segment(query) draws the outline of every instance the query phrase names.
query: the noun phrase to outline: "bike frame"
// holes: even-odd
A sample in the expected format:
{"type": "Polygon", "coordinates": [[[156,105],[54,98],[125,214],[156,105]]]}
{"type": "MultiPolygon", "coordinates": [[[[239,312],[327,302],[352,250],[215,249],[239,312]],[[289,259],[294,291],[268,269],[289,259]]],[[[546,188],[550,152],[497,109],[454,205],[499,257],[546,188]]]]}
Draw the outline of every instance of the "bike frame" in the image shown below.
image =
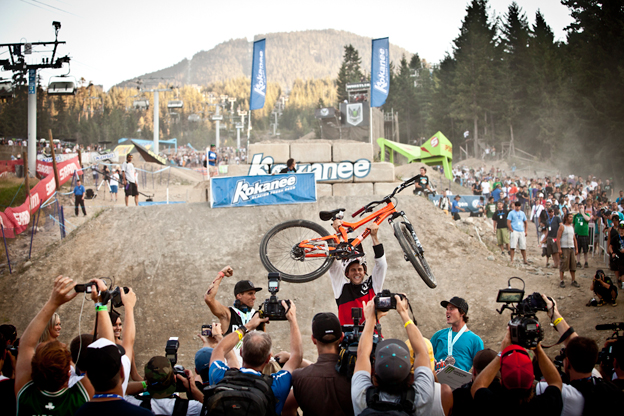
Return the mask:
{"type": "MultiPolygon", "coordinates": [[[[326,257],[331,256],[331,252],[337,250],[337,247],[328,246],[327,250],[323,247],[319,247],[316,243],[328,241],[332,241],[336,246],[342,242],[348,242],[348,232],[353,231],[372,221],[379,225],[387,218],[397,213],[394,203],[389,201],[386,206],[373,213],[357,222],[352,223],[343,221],[342,226],[339,227],[340,233],[327,236],[303,241],[297,246],[305,249],[305,258],[311,258],[326,257]],[[319,250],[322,252],[313,252],[319,250]]],[[[368,227],[349,244],[353,248],[359,246],[370,234],[371,230],[368,227]]]]}

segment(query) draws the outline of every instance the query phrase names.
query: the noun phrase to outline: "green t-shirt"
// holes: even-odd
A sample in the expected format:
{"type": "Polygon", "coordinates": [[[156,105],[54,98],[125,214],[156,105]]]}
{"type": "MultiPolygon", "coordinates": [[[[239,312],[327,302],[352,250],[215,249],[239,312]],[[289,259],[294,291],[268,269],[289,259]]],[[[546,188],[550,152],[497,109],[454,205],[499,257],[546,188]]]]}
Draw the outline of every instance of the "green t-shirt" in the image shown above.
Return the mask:
{"type": "Polygon", "coordinates": [[[496,203],[489,203],[491,204],[487,204],[485,209],[487,218],[492,218],[496,209],[496,203]]]}
{"type": "Polygon", "coordinates": [[[23,386],[17,396],[17,416],[24,416],[39,415],[56,416],[73,415],[83,404],[89,401],[89,395],[80,382],[70,388],[66,388],[54,393],[39,390],[31,380],[23,386]]]}
{"type": "Polygon", "coordinates": [[[589,236],[589,221],[585,218],[579,213],[577,213],[573,218],[574,230],[575,234],[579,235],[580,236],[589,236]]]}

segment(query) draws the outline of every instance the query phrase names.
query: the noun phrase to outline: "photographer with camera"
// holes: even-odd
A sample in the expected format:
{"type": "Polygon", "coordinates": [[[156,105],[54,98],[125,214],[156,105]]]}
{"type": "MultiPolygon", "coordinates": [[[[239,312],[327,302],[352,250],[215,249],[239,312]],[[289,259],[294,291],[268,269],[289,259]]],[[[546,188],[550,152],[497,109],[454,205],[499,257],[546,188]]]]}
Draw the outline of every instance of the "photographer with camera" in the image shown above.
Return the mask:
{"type": "Polygon", "coordinates": [[[318,358],[317,362],[296,370],[292,373],[292,381],[293,387],[288,397],[282,415],[287,416],[296,416],[298,406],[305,415],[350,416],[354,415],[351,400],[351,381],[347,376],[336,371],[336,363],[339,359],[340,344],[344,337],[338,317],[332,313],[317,313],[312,319],[312,334],[311,339],[317,349],[318,358]]]}
{"type": "Polygon", "coordinates": [[[562,395],[562,380],[555,366],[550,360],[539,343],[535,349],[540,369],[549,387],[540,395],[534,395],[534,385],[535,379],[532,361],[527,351],[521,346],[512,344],[509,327],[501,344],[500,359],[494,359],[476,378],[471,389],[475,407],[481,415],[499,415],[504,408],[506,415],[524,415],[529,414],[533,416],[543,415],[547,416],[560,414],[563,408],[562,395]],[[502,388],[497,394],[488,388],[500,370],[502,388]]]}
{"type": "MultiPolygon", "coordinates": [[[[225,329],[225,335],[229,334],[250,322],[256,311],[254,308],[256,297],[256,293],[263,289],[255,286],[250,280],[242,280],[237,282],[234,290],[235,300],[233,306],[226,307],[216,299],[216,295],[222,280],[226,277],[232,277],[234,273],[232,267],[226,265],[219,273],[205,293],[204,298],[213,315],[219,319],[222,328],[225,329]]],[[[241,344],[238,342],[234,349],[236,356],[240,359],[240,352],[241,344]]]]}
{"type": "Polygon", "coordinates": [[[204,404],[202,415],[210,414],[214,415],[227,414],[233,406],[246,408],[249,414],[280,414],[290,391],[292,383],[292,372],[300,366],[303,355],[301,337],[296,318],[296,308],[294,302],[282,301],[282,306],[287,309],[286,318],[289,322],[290,342],[290,358],[281,370],[270,375],[263,375],[262,371],[271,358],[272,337],[264,332],[254,330],[261,324],[269,322],[269,318],[262,318],[256,313],[249,322],[223,338],[212,352],[210,368],[210,387],[204,389],[204,404]],[[242,365],[240,369],[231,368],[224,363],[224,358],[241,340],[243,345],[241,349],[242,365]]]}
{"type": "Polygon", "coordinates": [[[469,317],[467,316],[468,308],[468,303],[463,299],[458,297],[454,297],[449,301],[443,301],[439,304],[446,309],[446,321],[450,328],[437,331],[430,340],[432,345],[436,362],[436,368],[440,368],[448,365],[452,365],[465,371],[470,371],[475,355],[485,347],[481,338],[468,329],[467,324],[469,317]]]}
{"type": "Polygon", "coordinates": [[[600,372],[604,379],[612,381],[620,390],[624,391],[624,337],[619,336],[615,339],[608,339],[604,345],[603,351],[608,350],[612,353],[612,361],[604,360],[600,360],[600,372]]]}
{"type": "Polygon", "coordinates": [[[374,371],[371,362],[371,355],[373,348],[373,336],[377,320],[388,313],[377,311],[373,300],[364,303],[365,326],[360,339],[354,373],[351,384],[351,395],[355,415],[388,413],[394,410],[396,414],[406,414],[427,415],[432,414],[435,399],[434,376],[429,365],[429,358],[426,345],[420,331],[408,315],[408,299],[404,296],[395,295],[396,309],[402,319],[411,345],[414,351],[414,372],[412,376],[409,349],[403,341],[396,339],[385,339],[379,342],[376,349],[374,371]]]}
{"type": "MultiPolygon", "coordinates": [[[[363,302],[372,300],[377,293],[381,292],[386,275],[387,264],[383,246],[378,237],[379,225],[374,222],[369,225],[375,258],[374,267],[371,276],[366,279],[367,273],[366,258],[362,250],[359,256],[340,261],[334,261],[329,270],[329,274],[338,308],[338,315],[341,325],[353,325],[351,313],[352,308],[360,308],[363,302]]],[[[332,222],[332,227],[338,232],[343,220],[337,219],[332,222]]]]}
{"type": "MultiPolygon", "coordinates": [[[[609,277],[605,275],[604,271],[599,269],[596,273],[592,282],[590,288],[594,293],[597,300],[596,306],[602,306],[609,302],[614,307],[618,305],[616,301],[618,294],[618,290],[609,277]]],[[[593,301],[589,302],[593,304],[593,301]]]]}
{"type": "Polygon", "coordinates": [[[618,279],[618,284],[621,284],[621,288],[624,289],[624,283],[623,279],[624,273],[624,222],[620,221],[619,216],[615,213],[612,218],[613,226],[609,234],[609,243],[607,251],[610,255],[610,270],[614,271],[616,279],[618,279]]]}

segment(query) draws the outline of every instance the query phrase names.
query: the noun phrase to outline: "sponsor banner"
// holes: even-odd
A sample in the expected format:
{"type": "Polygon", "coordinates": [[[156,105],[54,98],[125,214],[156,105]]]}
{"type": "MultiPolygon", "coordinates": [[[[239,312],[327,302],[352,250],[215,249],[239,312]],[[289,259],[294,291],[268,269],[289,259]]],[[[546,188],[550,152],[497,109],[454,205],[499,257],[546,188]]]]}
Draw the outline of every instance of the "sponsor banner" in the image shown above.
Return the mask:
{"type": "Polygon", "coordinates": [[[336,116],[336,109],[332,107],[328,107],[330,108],[324,108],[316,109],[315,112],[315,118],[321,119],[326,118],[335,118],[336,116]]]}
{"type": "MultiPolygon", "coordinates": [[[[26,230],[30,221],[31,217],[39,208],[40,204],[49,199],[56,192],[56,186],[52,169],[52,164],[50,161],[49,172],[30,192],[30,198],[25,201],[21,206],[12,208],[7,208],[4,212],[0,212],[0,222],[4,228],[5,236],[9,238],[13,238],[18,234],[26,230]]],[[[57,164],[60,186],[72,178],[73,173],[76,171],[81,174],[77,156],[74,159],[57,164]]],[[[37,172],[43,171],[46,167],[45,162],[37,161],[37,172]]]]}
{"type": "Polygon", "coordinates": [[[23,165],[23,160],[19,159],[20,160],[4,160],[0,161],[0,173],[7,172],[16,172],[15,166],[18,165],[23,165]]]}
{"type": "MultiPolygon", "coordinates": [[[[474,213],[478,213],[478,204],[481,196],[469,195],[460,195],[461,199],[459,201],[459,207],[465,209],[465,212],[474,213]]],[[[429,200],[433,202],[436,206],[442,195],[436,195],[435,197],[429,196],[429,200]]],[[[448,197],[450,201],[449,206],[449,210],[452,203],[454,201],[455,195],[452,195],[448,197]]],[[[461,214],[464,211],[460,211],[461,214]]]]}
{"type": "Polygon", "coordinates": [[[254,42],[253,51],[253,58],[251,80],[250,111],[264,108],[267,85],[266,66],[265,46],[266,40],[262,39],[254,42]]]}
{"type": "Polygon", "coordinates": [[[285,174],[257,176],[221,177],[211,177],[210,182],[210,207],[231,207],[263,205],[291,204],[316,202],[316,184],[313,173],[303,174],[285,174]]]}
{"type": "MultiPolygon", "coordinates": [[[[75,170],[80,175],[82,175],[82,171],[79,164],[77,155],[72,159],[62,162],[57,162],[57,168],[59,176],[59,180],[62,185],[68,178],[72,176],[75,170]]],[[[52,162],[45,162],[38,159],[36,166],[36,172],[43,176],[51,175],[53,172],[53,166],[52,162]]]]}
{"type": "Polygon", "coordinates": [[[372,39],[371,84],[371,107],[379,107],[384,104],[388,95],[390,86],[390,76],[389,43],[389,38],[372,39]]]}
{"type": "MultiPolygon", "coordinates": [[[[360,159],[354,162],[350,161],[345,161],[337,163],[328,163],[296,164],[296,173],[315,173],[315,181],[346,180],[354,177],[361,178],[366,177],[370,172],[371,168],[371,164],[370,160],[364,159],[360,159]]],[[[253,176],[273,174],[279,173],[283,169],[287,167],[285,164],[274,164],[274,160],[272,156],[263,157],[262,153],[258,154],[254,154],[252,158],[248,176],[253,176]]]]}
{"type": "Polygon", "coordinates": [[[369,105],[365,102],[360,103],[341,103],[340,106],[341,116],[343,125],[349,126],[358,126],[369,127],[369,105]]]}
{"type": "MultiPolygon", "coordinates": [[[[77,156],[77,153],[57,153],[56,155],[55,153],[56,162],[58,163],[73,159],[73,158],[77,156]]],[[[53,162],[52,161],[52,157],[41,154],[37,154],[37,160],[49,163],[53,162]]]]}
{"type": "Polygon", "coordinates": [[[112,161],[117,162],[118,160],[118,154],[114,151],[102,154],[98,153],[91,153],[90,156],[90,162],[93,163],[97,163],[103,161],[112,161]]]}

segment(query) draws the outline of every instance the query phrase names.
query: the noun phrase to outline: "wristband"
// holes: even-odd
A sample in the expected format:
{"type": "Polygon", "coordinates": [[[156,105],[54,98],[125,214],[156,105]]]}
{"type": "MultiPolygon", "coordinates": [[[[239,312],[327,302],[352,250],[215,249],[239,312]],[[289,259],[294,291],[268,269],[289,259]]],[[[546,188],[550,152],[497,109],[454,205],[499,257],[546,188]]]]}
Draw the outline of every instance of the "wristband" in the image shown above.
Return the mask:
{"type": "Polygon", "coordinates": [[[241,341],[244,335],[243,335],[242,331],[241,331],[237,329],[235,332],[238,334],[239,340],[240,341],[241,341]]]}
{"type": "Polygon", "coordinates": [[[141,383],[143,387],[143,391],[147,391],[147,383],[144,381],[141,382],[141,383]]]}
{"type": "Polygon", "coordinates": [[[221,271],[219,271],[218,274],[218,276],[223,277],[221,278],[225,277],[224,273],[221,271]]]}
{"type": "Polygon", "coordinates": [[[406,322],[404,326],[404,328],[408,328],[406,327],[410,324],[414,324],[415,325],[413,321],[411,320],[410,320],[406,322]]]}
{"type": "Polygon", "coordinates": [[[564,318],[560,317],[558,318],[553,322],[553,326],[556,327],[563,319],[564,318]]]}
{"type": "Polygon", "coordinates": [[[108,309],[106,305],[100,305],[102,306],[97,306],[96,309],[97,312],[102,311],[106,311],[107,313],[108,309]]]}

